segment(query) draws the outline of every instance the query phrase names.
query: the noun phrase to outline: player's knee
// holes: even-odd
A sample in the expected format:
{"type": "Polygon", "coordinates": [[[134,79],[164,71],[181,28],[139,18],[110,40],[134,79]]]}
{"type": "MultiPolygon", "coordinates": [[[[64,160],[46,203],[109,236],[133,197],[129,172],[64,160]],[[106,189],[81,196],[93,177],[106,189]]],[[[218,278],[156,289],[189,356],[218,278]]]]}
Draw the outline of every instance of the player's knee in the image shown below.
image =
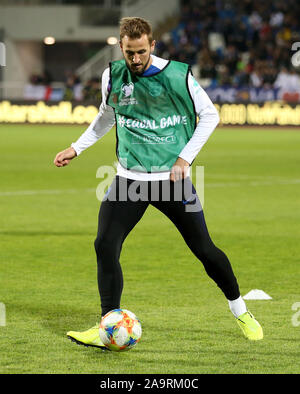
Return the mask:
{"type": "Polygon", "coordinates": [[[215,257],[218,250],[216,246],[209,240],[210,241],[200,242],[195,243],[194,252],[195,254],[198,258],[203,264],[208,264],[216,259],[215,258],[215,257]]]}
{"type": "Polygon", "coordinates": [[[94,244],[95,249],[98,259],[98,261],[110,261],[110,260],[118,255],[118,243],[113,239],[103,236],[99,236],[95,239],[94,244]]]}
{"type": "Polygon", "coordinates": [[[94,242],[94,244],[95,250],[97,255],[99,255],[106,252],[109,248],[109,243],[107,239],[105,237],[97,236],[97,237],[94,242]]]}

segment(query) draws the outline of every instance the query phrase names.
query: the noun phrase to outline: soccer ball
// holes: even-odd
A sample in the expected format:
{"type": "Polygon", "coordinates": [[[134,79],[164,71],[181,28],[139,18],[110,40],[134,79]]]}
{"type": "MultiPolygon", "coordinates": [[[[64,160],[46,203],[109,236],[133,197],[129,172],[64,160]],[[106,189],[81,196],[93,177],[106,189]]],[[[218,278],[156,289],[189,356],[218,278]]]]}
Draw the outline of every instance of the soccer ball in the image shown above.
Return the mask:
{"type": "Polygon", "coordinates": [[[141,323],[135,314],[125,309],[114,309],[106,314],[101,320],[99,328],[99,332],[100,338],[103,343],[109,350],[116,351],[122,351],[131,349],[133,347],[140,341],[142,333],[141,323]]]}

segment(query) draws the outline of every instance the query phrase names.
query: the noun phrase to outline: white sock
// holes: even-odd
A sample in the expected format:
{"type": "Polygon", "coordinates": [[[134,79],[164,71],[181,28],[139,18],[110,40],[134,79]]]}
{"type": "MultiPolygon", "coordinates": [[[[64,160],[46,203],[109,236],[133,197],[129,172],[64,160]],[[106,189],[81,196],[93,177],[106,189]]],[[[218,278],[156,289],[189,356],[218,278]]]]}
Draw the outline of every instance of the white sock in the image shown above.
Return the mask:
{"type": "Polygon", "coordinates": [[[247,308],[245,303],[242,297],[241,296],[235,300],[231,300],[233,301],[228,300],[229,306],[230,309],[234,316],[237,318],[244,313],[247,312],[247,308]]]}

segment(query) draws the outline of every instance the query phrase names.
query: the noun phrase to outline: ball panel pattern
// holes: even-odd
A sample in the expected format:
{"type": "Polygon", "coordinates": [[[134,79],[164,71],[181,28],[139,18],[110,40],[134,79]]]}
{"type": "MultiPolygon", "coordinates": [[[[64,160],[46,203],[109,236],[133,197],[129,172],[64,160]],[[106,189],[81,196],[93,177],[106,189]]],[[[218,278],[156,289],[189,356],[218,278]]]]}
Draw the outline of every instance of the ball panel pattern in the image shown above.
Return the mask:
{"type": "Polygon", "coordinates": [[[141,323],[134,313],[125,309],[116,309],[107,313],[102,319],[100,323],[99,330],[100,338],[105,346],[109,349],[115,351],[119,351],[128,350],[135,346],[140,340],[142,333],[141,323]]]}

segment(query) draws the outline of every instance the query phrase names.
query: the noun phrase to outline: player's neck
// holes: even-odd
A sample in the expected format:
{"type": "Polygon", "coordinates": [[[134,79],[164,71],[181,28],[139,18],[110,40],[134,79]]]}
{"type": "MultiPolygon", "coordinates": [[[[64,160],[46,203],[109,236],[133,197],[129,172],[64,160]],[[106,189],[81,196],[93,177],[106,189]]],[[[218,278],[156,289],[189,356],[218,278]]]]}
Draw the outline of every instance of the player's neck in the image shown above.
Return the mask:
{"type": "Polygon", "coordinates": [[[143,72],[144,73],[149,69],[153,61],[152,55],[150,54],[148,62],[143,72]]]}

